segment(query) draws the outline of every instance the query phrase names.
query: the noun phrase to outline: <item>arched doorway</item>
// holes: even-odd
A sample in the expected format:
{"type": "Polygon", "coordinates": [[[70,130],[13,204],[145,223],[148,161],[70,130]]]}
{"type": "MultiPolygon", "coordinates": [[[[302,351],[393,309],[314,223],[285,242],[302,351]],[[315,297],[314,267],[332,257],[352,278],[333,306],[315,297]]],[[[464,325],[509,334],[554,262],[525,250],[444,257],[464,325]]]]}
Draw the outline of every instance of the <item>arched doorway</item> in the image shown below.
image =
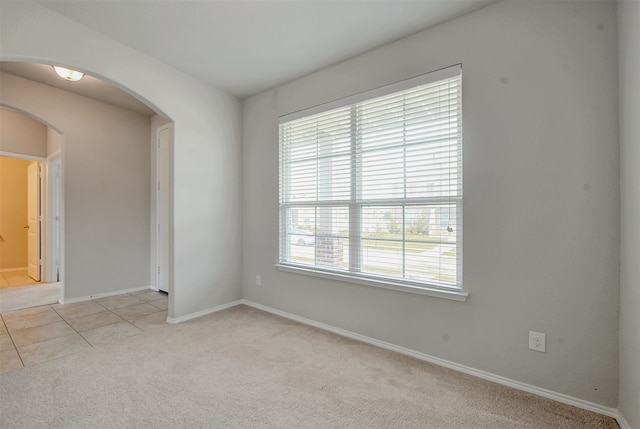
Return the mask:
{"type": "MultiPolygon", "coordinates": [[[[66,207],[73,222],[66,233],[72,251],[64,251],[60,277],[64,279],[62,302],[72,302],[142,288],[156,288],[157,257],[158,247],[155,237],[159,212],[153,203],[157,200],[154,135],[159,126],[170,126],[171,121],[156,114],[147,108],[149,113],[134,111],[131,107],[115,105],[112,100],[90,100],[65,92],[63,88],[53,88],[36,85],[20,76],[3,74],[3,84],[20,88],[19,109],[47,123],[54,121],[64,130],[70,143],[58,162],[68,168],[61,176],[67,180],[62,193],[67,199],[61,206],[66,207]],[[56,105],[64,105],[66,109],[55,109],[56,105]],[[110,277],[111,281],[101,281],[101,277],[110,277]]],[[[52,71],[49,65],[41,65],[48,71],[52,71]]],[[[9,105],[11,100],[1,100],[9,105]]],[[[171,184],[165,184],[167,190],[171,184]]]]}
{"type": "Polygon", "coordinates": [[[63,203],[61,193],[63,137],[58,130],[36,117],[0,105],[0,121],[2,125],[0,135],[0,183],[1,191],[0,218],[1,261],[0,270],[0,308],[3,312],[58,302],[62,298],[63,236],[61,232],[64,220],[62,212],[63,203]]]}
{"type": "MultiPolygon", "coordinates": [[[[133,94],[174,123],[171,159],[170,184],[169,306],[168,315],[171,321],[178,322],[212,312],[238,299],[241,294],[242,276],[241,204],[242,200],[241,102],[236,98],[135,50],[56,13],[37,2],[9,2],[3,5],[1,16],[2,32],[0,61],[20,61],[62,65],[88,72],[133,94]]],[[[82,276],[67,258],[65,265],[65,289],[68,296],[84,296],[85,281],[91,281],[90,276],[82,276]]],[[[20,90],[3,84],[0,88],[0,99],[15,99],[19,108],[28,101],[20,90]]],[[[65,178],[74,177],[68,151],[65,156],[65,178]]],[[[70,236],[72,216],[70,210],[66,210],[66,238],[70,236]]],[[[65,253],[70,254],[77,243],[67,239],[65,243],[65,253]]],[[[72,134],[64,127],[68,150],[72,145],[72,134]]],[[[69,195],[65,194],[66,206],[72,205],[69,195]]],[[[80,259],[93,256],[86,253],[76,256],[80,259]]],[[[63,111],[49,113],[57,118],[63,111]]],[[[148,213],[145,228],[150,226],[148,213]]],[[[104,269],[98,264],[93,271],[104,269]]],[[[65,180],[65,189],[71,185],[65,180]]]]}

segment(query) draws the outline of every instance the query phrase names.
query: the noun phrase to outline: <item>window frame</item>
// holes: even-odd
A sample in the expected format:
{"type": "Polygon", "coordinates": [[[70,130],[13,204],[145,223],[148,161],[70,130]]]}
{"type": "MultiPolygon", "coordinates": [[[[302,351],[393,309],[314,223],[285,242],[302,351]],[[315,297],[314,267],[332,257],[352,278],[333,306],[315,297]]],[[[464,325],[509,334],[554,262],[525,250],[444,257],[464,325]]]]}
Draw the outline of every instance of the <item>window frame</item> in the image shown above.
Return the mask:
{"type": "MultiPolygon", "coordinates": [[[[394,199],[375,199],[368,201],[356,197],[361,190],[358,186],[355,171],[361,171],[356,166],[358,154],[356,141],[358,134],[354,131],[355,121],[354,113],[361,103],[453,77],[460,76],[460,93],[462,88],[462,68],[459,64],[447,68],[365,92],[280,117],[279,150],[279,247],[277,269],[284,271],[407,292],[461,301],[465,301],[469,294],[463,289],[462,280],[462,206],[463,202],[462,183],[462,95],[459,96],[459,142],[457,146],[457,169],[460,194],[453,197],[434,197],[394,199]],[[429,283],[425,281],[415,281],[405,278],[383,276],[360,271],[361,258],[357,253],[362,251],[361,222],[360,216],[364,207],[392,205],[405,207],[418,206],[428,206],[438,202],[442,204],[455,204],[456,222],[456,270],[457,280],[455,286],[429,283]],[[350,157],[351,197],[346,201],[330,199],[324,202],[317,196],[313,202],[302,203],[292,202],[283,202],[284,187],[283,176],[288,165],[283,165],[283,146],[282,125],[295,120],[347,107],[350,109],[351,122],[350,157]],[[349,242],[358,244],[349,246],[349,271],[335,270],[316,265],[309,265],[293,262],[289,258],[290,243],[287,232],[287,208],[309,205],[315,208],[323,206],[331,207],[344,206],[348,208],[349,242]]],[[[407,257],[403,246],[402,259],[407,257]]],[[[407,243],[403,236],[402,243],[407,243]]],[[[405,141],[403,147],[407,146],[405,141]]]]}

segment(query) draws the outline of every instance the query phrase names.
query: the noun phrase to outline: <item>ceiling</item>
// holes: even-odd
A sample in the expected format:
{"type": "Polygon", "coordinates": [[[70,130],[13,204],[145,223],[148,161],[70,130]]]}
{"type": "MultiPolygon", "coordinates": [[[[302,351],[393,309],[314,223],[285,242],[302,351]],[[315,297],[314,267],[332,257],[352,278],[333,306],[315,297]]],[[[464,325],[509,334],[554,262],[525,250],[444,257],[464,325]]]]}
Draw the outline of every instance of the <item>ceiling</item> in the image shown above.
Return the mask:
{"type": "Polygon", "coordinates": [[[0,62],[0,71],[18,76],[91,98],[141,113],[148,116],[152,116],[155,112],[137,99],[120,89],[100,79],[86,75],[79,81],[75,82],[69,82],[58,77],[51,66],[42,64],[19,62],[0,62]]]}
{"type": "MultiPolygon", "coordinates": [[[[107,36],[242,99],[397,40],[485,6],[498,0],[166,0],[160,1],[120,0],[39,0],[40,4],[107,36]]],[[[0,70],[15,75],[151,116],[154,112],[134,97],[103,80],[87,75],[77,83],[60,80],[49,65],[17,62],[0,62],[0,70]]]]}
{"type": "Polygon", "coordinates": [[[40,4],[88,27],[242,99],[415,33],[485,6],[497,0],[196,0],[139,1],[135,0],[39,0],[40,4]]]}

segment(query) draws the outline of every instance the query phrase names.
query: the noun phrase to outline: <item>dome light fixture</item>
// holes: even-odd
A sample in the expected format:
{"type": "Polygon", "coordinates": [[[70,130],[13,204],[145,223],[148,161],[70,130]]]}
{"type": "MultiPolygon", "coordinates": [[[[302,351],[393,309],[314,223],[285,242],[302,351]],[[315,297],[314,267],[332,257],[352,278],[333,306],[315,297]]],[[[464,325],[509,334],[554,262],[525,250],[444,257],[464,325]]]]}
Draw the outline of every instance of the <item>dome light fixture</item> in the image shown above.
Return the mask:
{"type": "Polygon", "coordinates": [[[63,79],[69,81],[79,81],[84,75],[84,73],[58,66],[53,66],[54,69],[58,76],[59,76],[63,79]]]}

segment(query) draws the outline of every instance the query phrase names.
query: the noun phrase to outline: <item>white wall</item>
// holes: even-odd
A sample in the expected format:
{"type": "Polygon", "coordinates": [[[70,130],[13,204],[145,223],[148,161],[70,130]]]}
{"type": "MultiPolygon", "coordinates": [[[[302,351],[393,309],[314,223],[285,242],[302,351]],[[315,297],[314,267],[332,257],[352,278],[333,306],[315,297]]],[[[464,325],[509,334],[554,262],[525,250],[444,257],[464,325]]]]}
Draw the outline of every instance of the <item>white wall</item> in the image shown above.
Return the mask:
{"type": "Polygon", "coordinates": [[[619,1],[618,6],[619,46],[620,140],[621,144],[621,269],[620,306],[620,377],[619,408],[629,424],[631,428],[640,428],[640,256],[640,167],[640,3],[636,1],[619,1]]]}
{"type": "Polygon", "coordinates": [[[148,140],[150,120],[147,116],[8,74],[0,72],[0,101],[18,108],[57,126],[64,132],[65,148],[63,157],[64,173],[65,248],[65,299],[80,297],[134,287],[149,286],[149,194],[150,184],[148,140]]]}
{"type": "Polygon", "coordinates": [[[28,116],[19,112],[9,109],[0,107],[0,151],[32,156],[47,157],[47,126],[28,116]]]}
{"type": "Polygon", "coordinates": [[[190,77],[152,58],[142,54],[49,10],[34,1],[4,2],[0,19],[0,60],[29,61],[64,64],[107,80],[136,95],[174,122],[173,195],[174,242],[170,291],[169,316],[177,318],[225,304],[240,297],[240,164],[240,103],[234,97],[190,77]]]}
{"type": "Polygon", "coordinates": [[[615,2],[501,2],[243,101],[243,295],[248,300],[495,374],[609,407],[617,405],[619,244],[618,217],[617,71],[615,2]],[[275,269],[278,252],[278,116],[458,63],[463,64],[464,160],[464,288],[470,292],[469,301],[463,303],[282,272],[275,269]],[[529,329],[547,333],[547,352],[543,354],[527,350],[529,329]],[[262,286],[255,286],[256,274],[262,275],[262,286]]]}

